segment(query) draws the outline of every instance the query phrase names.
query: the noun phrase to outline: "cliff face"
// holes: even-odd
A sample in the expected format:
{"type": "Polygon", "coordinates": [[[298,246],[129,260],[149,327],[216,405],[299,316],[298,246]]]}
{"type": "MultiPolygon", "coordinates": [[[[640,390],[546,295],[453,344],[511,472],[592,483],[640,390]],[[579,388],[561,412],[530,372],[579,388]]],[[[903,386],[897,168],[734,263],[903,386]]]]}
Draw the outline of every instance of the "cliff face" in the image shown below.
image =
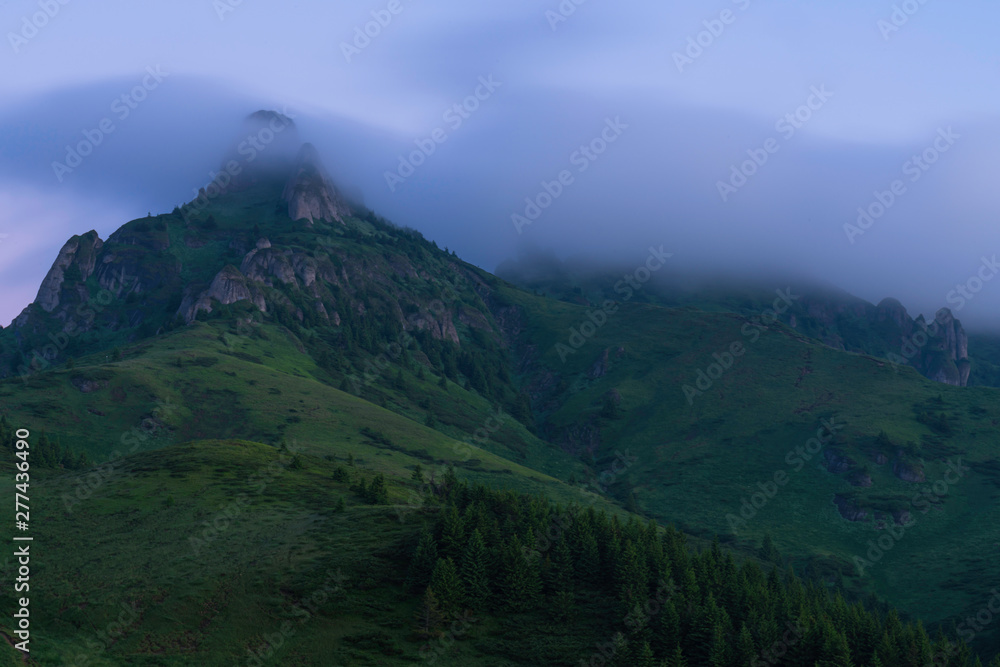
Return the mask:
{"type": "Polygon", "coordinates": [[[786,317],[790,326],[816,338],[835,348],[887,358],[894,363],[910,365],[931,380],[958,386],[966,386],[969,378],[968,338],[961,324],[947,308],[940,309],[929,324],[921,315],[913,319],[898,300],[888,298],[875,305],[842,293],[815,293],[802,296],[786,317]]]}
{"type": "Polygon", "coordinates": [[[82,236],[74,236],[64,245],[41,285],[34,302],[46,312],[51,313],[62,304],[79,300],[79,296],[74,290],[64,294],[63,287],[69,273],[70,280],[69,287],[87,279],[94,271],[98,254],[104,243],[93,230],[82,236]]]}
{"type": "Polygon", "coordinates": [[[350,215],[350,208],[335,186],[321,163],[314,147],[310,144],[304,144],[300,152],[294,169],[281,197],[288,205],[288,215],[293,220],[308,220],[311,226],[317,220],[343,223],[345,218],[350,215]]]}

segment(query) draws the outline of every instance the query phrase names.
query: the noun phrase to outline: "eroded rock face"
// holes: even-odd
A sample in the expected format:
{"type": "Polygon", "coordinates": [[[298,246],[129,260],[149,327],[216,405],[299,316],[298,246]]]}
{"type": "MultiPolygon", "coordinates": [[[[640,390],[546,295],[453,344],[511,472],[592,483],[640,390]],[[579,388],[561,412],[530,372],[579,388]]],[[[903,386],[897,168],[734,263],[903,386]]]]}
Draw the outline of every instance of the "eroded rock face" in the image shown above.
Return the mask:
{"type": "Polygon", "coordinates": [[[824,451],[825,464],[828,471],[834,473],[842,473],[851,470],[857,463],[844,453],[832,448],[829,448],[824,451]]]}
{"type": "Polygon", "coordinates": [[[318,220],[329,222],[343,222],[351,213],[350,208],[333,183],[321,162],[315,148],[309,143],[302,145],[295,168],[285,187],[282,197],[288,204],[288,213],[292,220],[308,220],[310,226],[318,220]]]}
{"type": "Polygon", "coordinates": [[[34,302],[47,312],[52,313],[61,303],[61,292],[67,270],[74,265],[79,271],[79,281],[84,281],[94,272],[98,253],[103,245],[103,241],[99,237],[94,230],[82,236],[74,236],[64,245],[42,283],[34,302]]]}
{"type": "Polygon", "coordinates": [[[904,481],[914,483],[925,482],[925,476],[923,470],[918,467],[901,460],[895,460],[892,465],[892,471],[895,476],[904,481]]]}
{"type": "Polygon", "coordinates": [[[272,278],[276,278],[285,285],[297,285],[294,267],[288,256],[279,250],[271,248],[269,244],[266,248],[252,250],[245,256],[240,268],[241,273],[251,281],[262,282],[270,286],[273,282],[272,278]]]}
{"type": "Polygon", "coordinates": [[[184,299],[178,312],[188,324],[196,318],[198,311],[212,312],[212,301],[217,302],[222,305],[227,305],[241,301],[248,300],[252,302],[263,312],[267,312],[267,305],[263,295],[257,287],[251,284],[243,274],[235,266],[227,265],[216,275],[208,289],[197,295],[190,294],[184,299]]]}
{"type": "Polygon", "coordinates": [[[857,522],[866,521],[870,515],[869,510],[859,507],[850,499],[840,494],[836,494],[834,498],[835,503],[841,516],[848,521],[857,522]]]}

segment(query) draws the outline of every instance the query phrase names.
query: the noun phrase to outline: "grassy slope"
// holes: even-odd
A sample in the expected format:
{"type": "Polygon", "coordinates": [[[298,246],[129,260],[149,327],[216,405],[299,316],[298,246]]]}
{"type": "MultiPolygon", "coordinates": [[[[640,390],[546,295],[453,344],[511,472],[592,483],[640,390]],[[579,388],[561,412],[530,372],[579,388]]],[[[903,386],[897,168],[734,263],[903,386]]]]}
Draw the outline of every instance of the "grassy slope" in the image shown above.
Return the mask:
{"type": "Polygon", "coordinates": [[[733,315],[626,303],[590,341],[562,364],[553,347],[586,319],[586,308],[511,292],[531,315],[531,331],[542,355],[542,363],[569,380],[561,407],[550,418],[554,428],[592,419],[600,427],[604,460],[616,448],[628,447],[639,460],[627,473],[621,487],[632,487],[640,510],[696,533],[731,534],[725,515],[739,512],[741,502],[778,471],[788,472],[791,481],[734,537],[737,542],[758,541],[769,531],[784,554],[794,555],[800,568],[809,556],[817,569],[841,569],[851,587],[874,591],[902,609],[931,622],[982,608],[999,573],[993,557],[1000,539],[999,471],[994,463],[1000,448],[1000,389],[958,388],[930,382],[908,367],[896,370],[880,359],[835,351],[780,325],[752,342],[740,332],[745,319],[733,315]],[[951,488],[945,501],[926,515],[911,507],[916,523],[864,577],[857,577],[852,556],[865,556],[867,541],[881,535],[872,522],[854,523],[843,519],[832,501],[835,493],[852,494],[861,505],[881,510],[907,506],[915,492],[942,478],[945,458],[958,455],[972,463],[973,471],[951,488]],[[843,475],[829,473],[815,458],[797,473],[785,461],[786,453],[808,441],[826,417],[848,425],[837,435],[837,448],[868,468],[874,483],[869,489],[852,487],[843,475]],[[889,465],[876,465],[868,454],[882,429],[899,445],[915,443],[908,463],[924,464],[927,484],[907,483],[892,475],[889,465]],[[733,342],[742,341],[749,351],[690,406],[681,389],[733,342]],[[932,407],[951,416],[955,434],[944,437],[916,420],[916,406],[932,407]],[[625,354],[604,377],[589,381],[584,375],[605,348],[625,347],[625,354]],[[617,420],[598,418],[603,396],[612,388],[620,391],[622,414],[617,420]]]}
{"type": "MultiPolygon", "coordinates": [[[[46,500],[33,508],[33,659],[39,664],[136,665],[248,665],[246,649],[281,643],[268,664],[299,665],[412,664],[422,643],[411,641],[413,601],[400,602],[405,559],[400,549],[408,546],[435,509],[428,506],[398,518],[407,489],[393,486],[389,506],[367,506],[331,475],[338,464],[322,455],[301,455],[302,468],[293,468],[273,446],[238,440],[192,442],[126,457],[94,492],[67,512],[59,499],[72,494],[88,473],[44,476],[33,483],[33,496],[46,500]],[[204,529],[245,493],[246,504],[212,537],[204,529]],[[109,642],[107,632],[116,633],[122,620],[125,634],[109,642]],[[344,513],[333,511],[340,498],[347,500],[344,513]],[[274,639],[288,620],[286,638],[274,639]],[[204,540],[195,549],[192,536],[204,540]]],[[[580,498],[576,490],[485,454],[481,470],[459,476],[565,499],[580,498]],[[500,466],[511,468],[513,474],[496,474],[500,466]]],[[[475,642],[460,642],[441,664],[496,664],[477,652],[475,642]]],[[[404,461],[369,452],[373,465],[352,469],[368,477],[373,469],[393,469],[404,461]]],[[[484,638],[498,631],[497,621],[486,619],[469,636],[484,638]]],[[[582,650],[598,630],[580,626],[582,650]]],[[[316,453],[340,451],[332,445],[313,448],[316,453]]],[[[1,603],[9,609],[14,603],[5,589],[1,603]]],[[[596,506],[615,509],[599,499],[596,506]]]]}
{"type": "MultiPolygon", "coordinates": [[[[423,459],[460,461],[465,454],[456,454],[457,442],[437,451],[433,444],[454,438],[481,445],[490,451],[534,469],[565,472],[581,466],[536,438],[513,418],[501,415],[502,425],[487,441],[475,440],[475,435],[497,411],[497,407],[452,383],[442,390],[429,372],[423,381],[404,368],[408,393],[426,398],[439,421],[450,424],[441,432],[412,423],[424,420],[425,412],[414,410],[408,396],[391,388],[397,365],[382,373],[375,386],[393,413],[320,382],[329,379],[297,346],[296,338],[282,327],[262,325],[250,335],[233,335],[225,325],[199,323],[126,349],[120,362],[102,363],[104,354],[82,359],[75,370],[61,369],[32,376],[27,383],[14,379],[0,383],[0,397],[10,420],[55,435],[66,445],[87,451],[96,464],[106,460],[115,451],[126,453],[199,438],[240,437],[273,444],[282,438],[310,447],[315,442],[333,446],[335,455],[345,459],[348,453],[396,462],[402,455],[384,446],[377,450],[359,431],[364,426],[384,432],[395,445],[414,451],[428,450],[423,459]],[[77,387],[87,380],[102,388],[85,393],[77,387]]],[[[485,457],[483,452],[475,451],[467,465],[485,457]]]]}

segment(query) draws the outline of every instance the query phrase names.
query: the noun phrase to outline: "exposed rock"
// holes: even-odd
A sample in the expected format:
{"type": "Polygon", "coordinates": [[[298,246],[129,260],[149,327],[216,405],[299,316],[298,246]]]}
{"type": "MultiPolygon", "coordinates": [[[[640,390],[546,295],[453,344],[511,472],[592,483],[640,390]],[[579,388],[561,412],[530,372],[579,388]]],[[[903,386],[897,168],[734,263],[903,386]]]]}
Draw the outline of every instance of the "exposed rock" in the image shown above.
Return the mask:
{"type": "Polygon", "coordinates": [[[285,253],[275,248],[267,247],[268,248],[251,250],[244,258],[240,267],[240,272],[253,282],[262,282],[270,287],[274,285],[272,277],[276,277],[281,283],[288,285],[297,285],[294,266],[285,253]]]}
{"type": "Polygon", "coordinates": [[[908,510],[894,510],[892,513],[893,520],[898,525],[908,526],[913,522],[912,513],[908,510]]]}
{"type": "Polygon", "coordinates": [[[235,266],[228,265],[217,274],[207,292],[208,296],[223,305],[228,305],[243,300],[250,300],[252,296],[245,277],[235,266]]]}
{"type": "Polygon", "coordinates": [[[924,471],[918,466],[913,465],[898,459],[892,462],[892,473],[898,478],[904,481],[914,483],[919,483],[925,481],[924,471]]]}
{"type": "Polygon", "coordinates": [[[81,282],[86,280],[94,271],[98,252],[104,243],[93,230],[82,236],[74,236],[64,244],[48,273],[42,283],[36,296],[35,303],[47,312],[52,313],[61,303],[60,295],[66,272],[70,266],[75,264],[79,271],[79,278],[81,282]]]}
{"type": "Polygon", "coordinates": [[[315,148],[307,143],[302,146],[297,160],[297,164],[283,192],[282,199],[288,203],[288,213],[292,220],[308,219],[310,226],[318,220],[329,222],[343,222],[351,213],[350,208],[337,190],[322,164],[315,148]]]}
{"type": "Polygon", "coordinates": [[[854,501],[840,494],[835,494],[834,500],[839,512],[843,518],[849,521],[856,522],[866,521],[869,516],[869,510],[858,507],[854,501]]]}
{"type": "Polygon", "coordinates": [[[212,304],[213,300],[223,305],[227,305],[245,300],[250,300],[263,312],[267,312],[267,305],[263,295],[255,286],[249,284],[245,276],[235,266],[227,265],[215,277],[207,290],[196,296],[190,294],[184,299],[178,312],[188,324],[193,321],[199,311],[212,312],[212,304]]]}
{"type": "Polygon", "coordinates": [[[854,460],[836,449],[828,448],[824,450],[825,465],[828,471],[834,473],[842,473],[850,470],[857,464],[854,460]]]}
{"type": "Polygon", "coordinates": [[[852,486],[865,488],[873,486],[873,481],[869,474],[860,469],[854,471],[847,477],[848,481],[852,486]]]}
{"type": "Polygon", "coordinates": [[[588,452],[592,454],[597,451],[600,445],[600,430],[591,424],[572,424],[565,428],[561,437],[562,449],[574,455],[579,455],[584,452],[588,452]]]}
{"type": "MultiPolygon", "coordinates": [[[[72,377],[70,381],[73,386],[83,393],[90,393],[105,388],[109,384],[105,381],[97,381],[81,377],[72,377]]],[[[103,413],[94,413],[98,415],[103,413]]]]}
{"type": "Polygon", "coordinates": [[[609,349],[605,349],[592,366],[588,372],[588,376],[592,379],[596,379],[604,376],[610,368],[609,361],[609,349]]]}

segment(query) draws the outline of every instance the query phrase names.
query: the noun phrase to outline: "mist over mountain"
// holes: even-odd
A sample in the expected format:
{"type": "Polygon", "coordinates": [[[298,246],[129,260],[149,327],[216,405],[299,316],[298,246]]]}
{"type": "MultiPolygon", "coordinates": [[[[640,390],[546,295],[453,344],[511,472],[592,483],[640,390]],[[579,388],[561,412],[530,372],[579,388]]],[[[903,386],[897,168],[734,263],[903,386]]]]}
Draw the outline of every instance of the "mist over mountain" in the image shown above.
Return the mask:
{"type": "MultiPolygon", "coordinates": [[[[723,203],[717,183],[731,181],[731,165],[745,163],[775,132],[775,120],[717,109],[654,102],[626,93],[614,100],[526,88],[507,81],[453,132],[442,116],[411,136],[305,106],[277,105],[292,114],[300,135],[315,144],[339,186],[390,218],[413,227],[488,270],[516,255],[521,244],[551,248],[559,257],[586,256],[628,263],[652,243],[670,248],[676,270],[746,276],[768,273],[802,275],[829,282],[873,302],[896,297],[912,312],[932,313],[943,304],[957,306],[956,288],[969,282],[1000,245],[1000,235],[989,221],[994,202],[982,180],[982,167],[1000,147],[1000,133],[995,122],[947,123],[960,138],[915,184],[903,171],[903,164],[932,145],[939,130],[930,124],[920,140],[845,144],[806,125],[723,203]],[[844,225],[858,225],[859,208],[870,209],[895,180],[906,181],[907,191],[870,227],[852,235],[844,225]],[[538,199],[564,171],[574,180],[528,225],[517,223],[538,199]],[[402,182],[389,182],[428,140],[435,127],[449,134],[402,182]],[[626,126],[618,140],[592,160],[579,150],[599,138],[608,118],[626,126]]],[[[214,85],[174,75],[128,118],[118,122],[108,103],[125,84],[119,81],[45,95],[3,112],[2,123],[24,129],[1,139],[0,167],[6,186],[4,272],[15,288],[3,297],[6,321],[25,303],[26,286],[41,279],[41,265],[59,249],[55,238],[85,225],[107,234],[123,219],[168,210],[193,198],[220,169],[219,156],[248,137],[234,120],[268,104],[214,85]],[[66,161],[67,149],[106,116],[120,125],[60,183],[52,163],[66,161]],[[36,225],[55,225],[64,230],[41,246],[16,234],[28,214],[36,225]],[[44,215],[23,210],[24,192],[49,193],[59,205],[44,215]],[[81,124],[79,109],[88,109],[93,122],[81,124]]],[[[962,317],[972,328],[989,330],[1000,324],[1000,292],[989,283],[963,298],[962,317]]],[[[277,145],[261,152],[262,163],[275,158],[277,145]]],[[[838,97],[827,103],[832,114],[838,97]]]]}

